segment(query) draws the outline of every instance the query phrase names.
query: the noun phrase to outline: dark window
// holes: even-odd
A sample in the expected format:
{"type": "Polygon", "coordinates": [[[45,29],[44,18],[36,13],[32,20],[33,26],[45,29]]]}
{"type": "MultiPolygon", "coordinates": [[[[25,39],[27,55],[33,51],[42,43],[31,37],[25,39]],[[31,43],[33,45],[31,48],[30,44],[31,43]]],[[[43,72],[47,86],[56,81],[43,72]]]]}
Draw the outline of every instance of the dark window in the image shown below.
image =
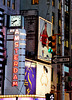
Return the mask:
{"type": "Polygon", "coordinates": [[[51,79],[52,82],[53,80],[53,69],[52,67],[51,79]]]}
{"type": "Polygon", "coordinates": [[[5,5],[5,0],[3,0],[3,5],[5,5]]]}
{"type": "Polygon", "coordinates": [[[55,6],[55,0],[52,0],[52,6],[55,6]]]}
{"type": "Polygon", "coordinates": [[[52,30],[52,35],[54,35],[54,30],[52,30]]]}
{"type": "Polygon", "coordinates": [[[10,0],[7,0],[7,6],[10,7],[10,0]]]}
{"type": "Polygon", "coordinates": [[[39,0],[32,0],[32,4],[34,5],[35,4],[39,4],[39,0]]]}
{"type": "Polygon", "coordinates": [[[53,28],[54,30],[55,18],[55,13],[52,12],[52,20],[53,28]]]}
{"type": "Polygon", "coordinates": [[[55,16],[55,15],[52,11],[52,24],[54,24],[55,16]]]}
{"type": "Polygon", "coordinates": [[[15,9],[15,0],[12,0],[12,9],[15,9]]]}

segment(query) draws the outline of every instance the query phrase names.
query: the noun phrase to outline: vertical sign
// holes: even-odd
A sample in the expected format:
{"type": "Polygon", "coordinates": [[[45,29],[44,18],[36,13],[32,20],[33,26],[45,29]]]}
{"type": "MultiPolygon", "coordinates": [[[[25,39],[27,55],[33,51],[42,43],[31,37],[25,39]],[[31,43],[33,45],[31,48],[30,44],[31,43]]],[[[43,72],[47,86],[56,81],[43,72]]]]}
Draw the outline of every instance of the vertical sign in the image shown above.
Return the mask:
{"type": "Polygon", "coordinates": [[[25,80],[24,84],[26,87],[26,94],[36,94],[36,63],[29,61],[25,61],[25,80]]]}
{"type": "Polygon", "coordinates": [[[18,66],[19,54],[19,30],[17,28],[14,33],[14,50],[13,63],[13,81],[12,86],[18,86],[18,66]]]}

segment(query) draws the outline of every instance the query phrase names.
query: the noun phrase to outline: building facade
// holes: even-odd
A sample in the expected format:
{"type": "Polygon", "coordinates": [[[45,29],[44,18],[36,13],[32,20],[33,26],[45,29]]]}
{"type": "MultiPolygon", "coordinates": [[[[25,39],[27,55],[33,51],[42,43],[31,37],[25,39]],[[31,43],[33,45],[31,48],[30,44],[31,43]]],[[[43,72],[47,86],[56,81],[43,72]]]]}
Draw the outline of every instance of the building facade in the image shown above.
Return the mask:
{"type": "MultiPolygon", "coordinates": [[[[39,16],[47,20],[48,21],[52,22],[52,35],[59,34],[61,34],[61,1],[59,0],[42,0],[44,1],[38,0],[21,0],[21,3],[20,0],[3,0],[3,1],[1,0],[0,3],[1,1],[0,5],[1,9],[5,10],[3,11],[4,17],[4,22],[3,24],[4,28],[3,32],[5,33],[5,37],[6,36],[6,32],[4,30],[8,30],[7,29],[9,23],[8,20],[9,16],[13,14],[17,14],[21,13],[25,18],[25,28],[27,33],[26,40],[27,40],[26,43],[26,58],[32,59],[32,57],[34,61],[35,60],[37,59],[38,41],[38,26],[39,20],[38,18],[39,16]],[[20,13],[19,11],[20,9],[20,13]]],[[[70,49],[70,31],[69,33],[70,27],[69,29],[70,25],[70,19],[69,21],[70,16],[70,11],[69,13],[70,9],[69,6],[70,2],[67,0],[65,0],[65,47],[64,45],[65,49],[65,56],[68,55],[70,55],[70,52],[68,52],[70,49]],[[68,21],[66,21],[67,19],[68,21]]],[[[58,76],[60,72],[60,66],[56,65],[58,64],[52,64],[52,77],[51,82],[52,80],[51,84],[52,88],[53,89],[57,90],[57,73],[58,73],[58,76]],[[57,72],[57,68],[58,70],[58,72],[57,72]],[[58,66],[58,68],[56,67],[58,66]]],[[[57,50],[58,56],[61,56],[61,36],[57,36],[57,50]]],[[[60,76],[59,76],[58,77],[58,86],[60,82],[60,76]]],[[[6,56],[5,59],[9,59],[7,54],[4,56],[6,56]]],[[[71,65],[69,64],[64,65],[68,67],[71,65]]],[[[7,48],[5,43],[5,52],[7,48]]],[[[59,91],[60,90],[59,85],[58,87],[59,91]]],[[[12,53],[9,57],[11,56],[12,58],[12,53]]],[[[7,65],[6,63],[4,66],[7,65]]],[[[0,93],[3,94],[3,92],[0,93]]],[[[6,39],[6,37],[4,38],[6,39]]],[[[45,63],[44,61],[43,63],[45,63]]],[[[8,92],[7,94],[9,94],[8,92]]],[[[11,48],[10,49],[11,51],[11,48]]],[[[6,73],[5,74],[6,76],[6,73]]],[[[6,95],[6,92],[5,93],[6,95]]]]}
{"type": "MultiPolygon", "coordinates": [[[[3,57],[4,58],[2,63],[3,63],[2,66],[0,66],[0,94],[4,94],[4,80],[7,79],[5,78],[5,66],[7,66],[6,62],[7,62],[7,49],[9,49],[6,47],[6,33],[7,33],[8,25],[9,24],[9,20],[8,19],[10,15],[12,15],[12,14],[19,14],[19,10],[20,8],[19,7],[20,6],[20,0],[0,0],[1,3],[0,3],[0,9],[2,9],[1,11],[3,11],[2,16],[0,18],[3,17],[3,21],[2,21],[3,24],[2,24],[2,27],[0,32],[0,34],[2,34],[2,37],[0,38],[0,40],[3,40],[3,50],[2,49],[0,49],[0,53],[2,55],[3,52],[3,57]],[[1,39],[3,37],[3,39],[1,39]]],[[[0,21],[0,22],[2,22],[0,21]]],[[[1,19],[0,20],[1,20],[1,19]]],[[[0,59],[1,59],[1,58],[0,59]]]]}
{"type": "MultiPolygon", "coordinates": [[[[71,58],[71,51],[70,53],[71,49],[71,37],[70,34],[71,36],[70,29],[70,15],[71,17],[70,10],[70,1],[69,0],[65,0],[64,3],[64,55],[65,57],[70,56],[71,58]]],[[[61,23],[62,19],[61,21],[62,17],[62,12],[61,5],[61,1],[59,0],[58,13],[58,33],[61,34],[62,32],[62,21],[61,23]]],[[[66,85],[68,85],[68,84],[69,68],[70,70],[71,64],[71,60],[70,63],[66,63],[64,64],[65,78],[66,79],[65,82],[65,88],[66,90],[70,90],[70,87],[66,85]]],[[[59,53],[61,57],[62,55],[62,43],[61,36],[58,36],[58,46],[59,44],[58,49],[58,55],[59,53]]],[[[60,89],[60,76],[61,74],[59,70],[58,73],[58,78],[59,76],[58,81],[59,85],[58,83],[58,89],[60,89]]],[[[58,70],[62,67],[58,65],[59,69],[58,70]]]]}
{"type": "MultiPolygon", "coordinates": [[[[34,52],[33,52],[30,54],[35,53],[35,55],[33,55],[33,57],[36,57],[34,58],[33,59],[35,60],[37,59],[37,55],[38,51],[37,52],[38,48],[38,32],[39,28],[38,30],[39,26],[38,28],[39,24],[39,16],[47,20],[48,22],[49,20],[52,24],[52,34],[55,35],[53,34],[58,34],[58,1],[56,0],[42,0],[44,1],[38,0],[31,0],[25,1],[27,0],[22,0],[21,3],[21,7],[20,5],[21,14],[26,18],[24,19],[28,21],[29,19],[31,22],[31,19],[33,23],[31,24],[25,22],[25,28],[27,32],[27,37],[26,35],[27,39],[26,44],[30,44],[31,45],[26,45],[26,55],[27,59],[29,57],[30,60],[31,58],[32,60],[32,56],[31,55],[30,58],[27,54],[29,50],[29,54],[34,48],[34,52]],[[32,30],[31,29],[33,30],[34,28],[35,33],[31,32],[33,31],[28,31],[29,29],[32,30]],[[32,39],[31,40],[29,43],[28,39],[32,39]],[[33,21],[32,17],[33,19],[34,17],[34,21],[33,21]],[[35,21],[36,21],[36,23],[34,22],[35,21]],[[34,42],[31,42],[32,41],[34,42]]],[[[53,64],[52,69],[52,83],[51,81],[52,87],[53,89],[57,89],[57,65],[55,64],[53,64]]]]}

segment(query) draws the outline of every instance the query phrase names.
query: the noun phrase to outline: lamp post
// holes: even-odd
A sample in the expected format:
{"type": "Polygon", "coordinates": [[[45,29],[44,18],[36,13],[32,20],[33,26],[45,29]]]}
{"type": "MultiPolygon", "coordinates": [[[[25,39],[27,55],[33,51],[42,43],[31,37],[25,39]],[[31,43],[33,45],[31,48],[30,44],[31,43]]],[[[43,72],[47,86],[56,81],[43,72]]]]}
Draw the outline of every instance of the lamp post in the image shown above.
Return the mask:
{"type": "MultiPolygon", "coordinates": [[[[61,100],[65,100],[64,94],[65,84],[64,79],[65,75],[64,70],[64,62],[61,67],[61,100]]],[[[62,0],[62,12],[61,10],[62,16],[62,56],[64,56],[64,0],[62,0]]]]}

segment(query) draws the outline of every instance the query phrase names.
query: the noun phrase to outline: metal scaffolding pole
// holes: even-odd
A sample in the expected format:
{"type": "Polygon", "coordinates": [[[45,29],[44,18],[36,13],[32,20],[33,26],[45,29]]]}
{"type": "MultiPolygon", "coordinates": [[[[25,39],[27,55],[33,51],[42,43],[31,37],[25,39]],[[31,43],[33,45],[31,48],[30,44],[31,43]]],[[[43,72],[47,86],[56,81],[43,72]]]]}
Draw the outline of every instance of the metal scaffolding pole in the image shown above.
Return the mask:
{"type": "MultiPolygon", "coordinates": [[[[61,67],[61,100],[65,100],[64,94],[65,84],[64,79],[65,75],[64,70],[64,62],[61,67]]],[[[62,56],[64,56],[64,0],[62,0],[62,56]]]]}

